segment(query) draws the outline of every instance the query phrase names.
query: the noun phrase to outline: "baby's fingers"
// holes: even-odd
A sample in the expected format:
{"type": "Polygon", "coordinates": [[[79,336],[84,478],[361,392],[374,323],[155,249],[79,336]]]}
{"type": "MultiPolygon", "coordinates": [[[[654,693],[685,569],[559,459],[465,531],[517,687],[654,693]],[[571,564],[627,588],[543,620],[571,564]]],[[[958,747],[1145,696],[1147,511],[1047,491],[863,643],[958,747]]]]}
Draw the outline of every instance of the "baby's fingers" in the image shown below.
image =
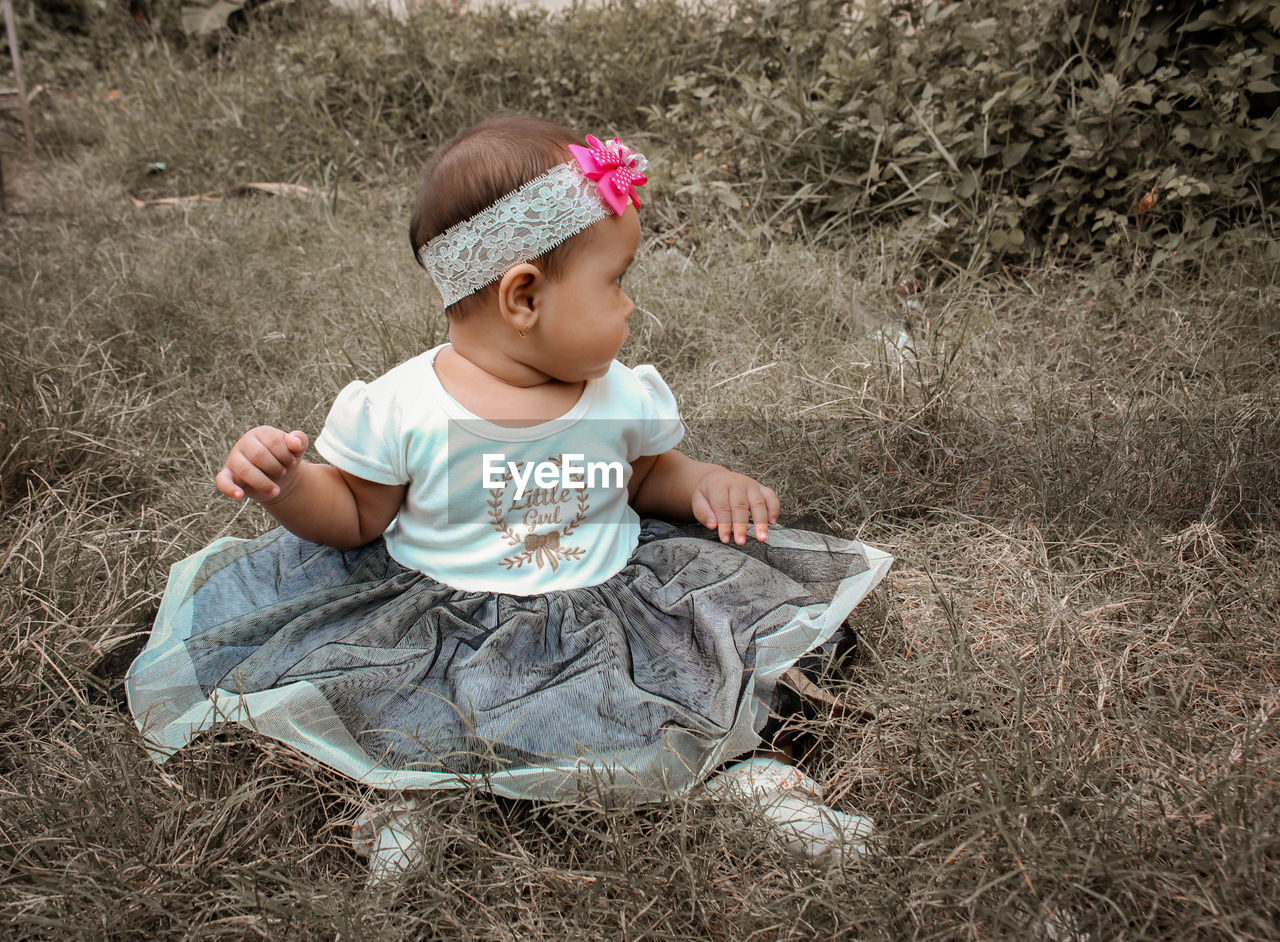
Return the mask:
{"type": "Polygon", "coordinates": [[[224,466],[217,474],[215,478],[215,484],[220,493],[235,500],[243,499],[245,494],[239,483],[229,469],[224,466]]]}
{"type": "MultiPolygon", "coordinates": [[[[732,539],[739,545],[745,545],[752,509],[750,499],[746,487],[734,486],[730,492],[730,500],[732,524],[732,539]]],[[[721,530],[721,540],[727,542],[723,526],[721,530]]]]}
{"type": "Polygon", "coordinates": [[[299,458],[305,453],[308,443],[308,438],[306,434],[299,430],[293,430],[285,436],[285,443],[288,449],[294,458],[299,458]]]}
{"type": "Polygon", "coordinates": [[[225,472],[228,483],[234,492],[228,495],[238,499],[246,495],[260,501],[276,497],[279,493],[279,488],[271,476],[250,459],[239,449],[233,449],[222,472],[218,475],[219,489],[226,493],[221,484],[225,472]]]}
{"type": "Polygon", "coordinates": [[[781,507],[780,499],[774,490],[766,486],[761,485],[761,490],[764,496],[767,509],[767,518],[770,525],[777,524],[779,518],[781,507]]]}
{"type": "Polygon", "coordinates": [[[765,492],[769,489],[762,487],[751,489],[749,496],[751,517],[755,525],[755,535],[757,540],[762,541],[767,540],[768,528],[775,518],[769,509],[765,492]]]}
{"type": "Polygon", "coordinates": [[[249,431],[232,451],[241,453],[257,468],[273,479],[282,474],[296,463],[301,452],[305,450],[305,436],[296,431],[287,434],[271,427],[262,427],[249,431]]]}
{"type": "Polygon", "coordinates": [[[732,535],[733,515],[727,490],[723,488],[709,488],[703,487],[694,492],[692,507],[697,519],[710,529],[718,529],[721,542],[728,542],[732,535]]]}
{"type": "Polygon", "coordinates": [[[716,517],[712,507],[704,492],[700,489],[693,494],[692,501],[692,509],[694,518],[710,529],[714,529],[716,525],[716,517]]]}

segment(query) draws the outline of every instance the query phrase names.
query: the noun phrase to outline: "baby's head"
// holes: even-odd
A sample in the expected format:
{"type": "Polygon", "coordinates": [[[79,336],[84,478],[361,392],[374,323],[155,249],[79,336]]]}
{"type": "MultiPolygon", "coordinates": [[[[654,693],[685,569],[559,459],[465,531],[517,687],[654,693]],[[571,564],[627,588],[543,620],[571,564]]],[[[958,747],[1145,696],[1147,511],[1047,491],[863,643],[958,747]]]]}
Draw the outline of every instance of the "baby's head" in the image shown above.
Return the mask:
{"type": "Polygon", "coordinates": [[[638,206],[634,187],[645,183],[643,159],[614,143],[604,145],[589,136],[586,140],[568,128],[534,118],[514,116],[488,119],[467,129],[441,147],[426,169],[411,219],[410,236],[416,258],[431,275],[444,298],[449,317],[461,318],[491,302],[499,277],[512,265],[529,261],[551,278],[559,278],[590,226],[611,211],[620,215],[629,198],[638,206]],[[604,167],[620,153],[623,157],[621,170],[604,167]]]}

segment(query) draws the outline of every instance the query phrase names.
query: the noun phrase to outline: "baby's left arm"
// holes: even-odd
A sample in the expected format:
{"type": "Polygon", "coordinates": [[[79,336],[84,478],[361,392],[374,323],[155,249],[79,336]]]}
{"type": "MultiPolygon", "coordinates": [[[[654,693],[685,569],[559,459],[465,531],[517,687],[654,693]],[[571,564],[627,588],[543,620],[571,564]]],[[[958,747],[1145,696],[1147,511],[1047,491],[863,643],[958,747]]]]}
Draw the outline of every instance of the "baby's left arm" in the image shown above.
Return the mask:
{"type": "Polygon", "coordinates": [[[629,483],[630,501],[637,513],[676,520],[697,519],[709,528],[718,530],[720,540],[727,543],[731,538],[739,545],[745,544],[749,519],[754,522],[756,539],[763,541],[767,539],[768,526],[777,522],[780,506],[776,493],[748,476],[730,471],[721,466],[697,461],[673,449],[659,455],[641,457],[632,463],[633,474],[629,483]]]}

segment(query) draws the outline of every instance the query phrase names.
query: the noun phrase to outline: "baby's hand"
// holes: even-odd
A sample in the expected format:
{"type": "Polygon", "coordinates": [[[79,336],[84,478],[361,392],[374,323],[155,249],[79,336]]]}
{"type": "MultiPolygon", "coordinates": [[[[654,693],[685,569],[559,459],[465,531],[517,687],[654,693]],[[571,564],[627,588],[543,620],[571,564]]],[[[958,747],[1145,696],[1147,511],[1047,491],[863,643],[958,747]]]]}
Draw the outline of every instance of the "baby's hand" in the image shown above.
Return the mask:
{"type": "Polygon", "coordinates": [[[290,488],[308,445],[307,436],[300,431],[285,432],[269,426],[260,426],[245,433],[233,447],[215,480],[218,490],[225,495],[238,500],[247,496],[264,503],[280,499],[290,488]]]}
{"type": "Polygon", "coordinates": [[[762,541],[767,540],[768,526],[777,522],[781,505],[775,491],[745,475],[717,467],[699,480],[693,491],[692,508],[695,518],[711,529],[718,529],[720,541],[727,543],[731,536],[738,545],[745,544],[749,517],[754,522],[756,539],[762,541]]]}

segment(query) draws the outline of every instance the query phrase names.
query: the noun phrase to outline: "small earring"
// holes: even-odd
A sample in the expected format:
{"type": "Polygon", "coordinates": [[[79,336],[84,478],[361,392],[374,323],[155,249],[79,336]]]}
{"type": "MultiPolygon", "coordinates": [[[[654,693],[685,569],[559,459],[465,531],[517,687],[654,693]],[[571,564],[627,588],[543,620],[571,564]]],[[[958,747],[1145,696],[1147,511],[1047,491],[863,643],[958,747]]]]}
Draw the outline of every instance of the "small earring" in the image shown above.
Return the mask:
{"type": "Polygon", "coordinates": [[[520,330],[518,331],[519,335],[523,338],[526,334],[526,331],[524,330],[520,330]]]}

